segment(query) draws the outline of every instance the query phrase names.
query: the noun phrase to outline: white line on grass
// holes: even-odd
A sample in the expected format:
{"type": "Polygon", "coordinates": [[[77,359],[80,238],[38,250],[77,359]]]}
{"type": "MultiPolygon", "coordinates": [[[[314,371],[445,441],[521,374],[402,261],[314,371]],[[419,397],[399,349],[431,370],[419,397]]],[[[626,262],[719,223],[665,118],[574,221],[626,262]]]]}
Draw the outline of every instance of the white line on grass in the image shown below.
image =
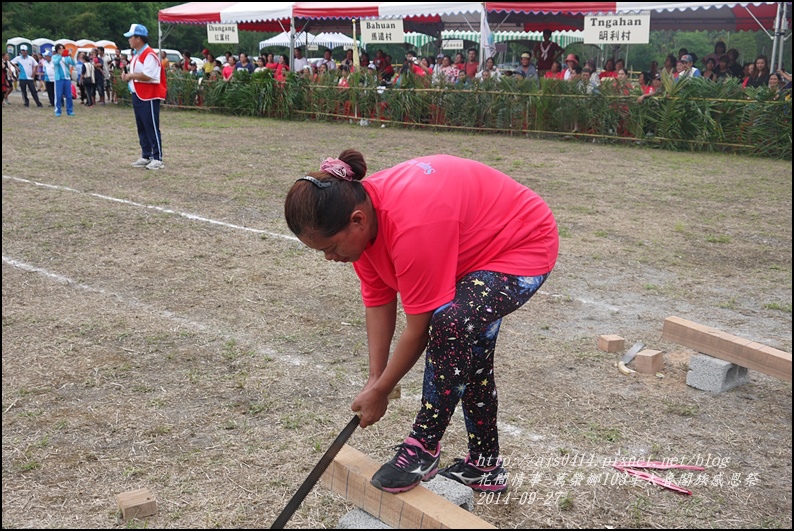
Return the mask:
{"type": "MultiPolygon", "coordinates": [[[[205,333],[212,332],[211,328],[168,311],[161,311],[136,301],[127,300],[119,295],[102,289],[79,283],[67,277],[3,256],[3,262],[23,270],[41,274],[63,284],[108,296],[115,298],[135,308],[142,309],[150,313],[158,314],[165,318],[205,333]]],[[[90,195],[98,198],[133,206],[151,209],[170,214],[175,214],[190,219],[271,236],[294,241],[299,241],[296,237],[240,226],[159,207],[140,204],[135,202],[94,193],[89,193],[66,187],[41,183],[21,178],[3,175],[3,179],[7,179],[52,189],[90,195]]],[[[302,361],[287,355],[282,356],[272,349],[258,349],[267,355],[277,357],[283,361],[295,365],[302,365],[302,361]]],[[[505,423],[501,423],[509,435],[520,435],[521,429],[505,423]]]]}
{"type": "MultiPolygon", "coordinates": [[[[62,275],[8,257],[3,254],[2,259],[3,263],[25,271],[42,275],[59,283],[75,288],[115,299],[132,308],[149,314],[156,315],[176,323],[181,326],[203,333],[212,334],[216,333],[217,327],[209,326],[167,310],[161,310],[133,299],[130,299],[104,289],[81,283],[62,275]]],[[[281,355],[273,349],[256,347],[257,351],[266,356],[275,357],[287,363],[294,365],[302,365],[306,362],[291,355],[281,355]]],[[[242,343],[255,345],[259,342],[249,338],[237,337],[231,334],[222,334],[222,338],[226,341],[231,340],[242,343]]]]}
{"type": "MultiPolygon", "coordinates": [[[[178,212],[173,210],[155,206],[145,205],[131,201],[112,197],[100,194],[85,192],[67,187],[42,183],[12,176],[3,175],[3,179],[7,179],[52,189],[90,195],[98,198],[133,206],[155,210],[165,213],[178,215],[189,219],[227,227],[266,235],[291,241],[300,241],[296,237],[273,232],[236,225],[187,213],[178,212]]],[[[549,295],[549,293],[540,290],[539,293],[543,295],[549,295]]],[[[581,302],[591,302],[582,300],[581,302]]]]}
{"type": "MultiPolygon", "coordinates": [[[[192,220],[223,226],[229,228],[241,230],[297,242],[299,240],[294,236],[241,226],[207,218],[192,214],[180,212],[156,206],[142,204],[131,201],[95,193],[85,192],[67,187],[42,183],[17,177],[3,175],[3,179],[12,180],[28,184],[57,190],[89,195],[98,198],[141,208],[151,209],[165,213],[177,215],[192,220]]],[[[619,308],[602,303],[594,301],[577,298],[578,302],[606,308],[609,312],[616,312],[620,310],[619,308]]],[[[555,295],[539,289],[538,293],[545,296],[562,297],[562,295],[555,295]]]]}
{"type": "Polygon", "coordinates": [[[13,180],[33,185],[57,190],[89,195],[98,198],[137,207],[155,210],[164,213],[177,215],[188,219],[227,227],[270,236],[292,241],[299,241],[296,237],[253,228],[236,225],[191,214],[177,211],[156,206],[142,204],[127,200],[95,193],[85,192],[71,188],[55,185],[46,184],[17,177],[3,175],[3,179],[13,180]]]}
{"type": "MultiPolygon", "coordinates": [[[[115,299],[133,308],[151,314],[158,315],[166,319],[173,321],[182,326],[187,327],[202,333],[213,333],[214,328],[195,321],[166,310],[160,310],[135,300],[128,299],[116,293],[110,292],[104,289],[81,283],[62,275],[2,255],[2,262],[27,272],[40,274],[57,282],[72,287],[115,299]]],[[[273,349],[267,348],[257,348],[258,352],[264,355],[277,358],[286,363],[299,366],[305,364],[304,360],[288,355],[282,355],[273,349]]],[[[523,433],[521,429],[508,423],[500,422],[500,425],[508,435],[517,436],[523,433]]],[[[223,340],[233,340],[250,344],[258,343],[250,339],[241,338],[229,335],[224,335],[223,340]]],[[[323,369],[322,364],[316,364],[316,368],[323,369]]],[[[418,395],[414,398],[418,401],[422,396],[418,395]]]]}
{"type": "MultiPolygon", "coordinates": [[[[90,292],[114,298],[133,308],[157,315],[203,333],[213,333],[213,328],[166,310],[160,310],[134,300],[127,299],[118,294],[103,289],[80,283],[62,275],[22,262],[3,256],[2,262],[22,270],[43,275],[59,283],[90,292]]],[[[257,348],[261,354],[277,358],[286,363],[299,366],[306,362],[290,355],[281,355],[275,350],[268,348],[257,348]]],[[[516,436],[521,434],[522,430],[510,424],[499,422],[507,434],[516,436]]],[[[234,340],[241,343],[240,338],[225,336],[225,340],[234,340]]],[[[252,340],[243,340],[249,344],[257,344],[252,340]]],[[[322,365],[315,365],[322,370],[322,365]]]]}

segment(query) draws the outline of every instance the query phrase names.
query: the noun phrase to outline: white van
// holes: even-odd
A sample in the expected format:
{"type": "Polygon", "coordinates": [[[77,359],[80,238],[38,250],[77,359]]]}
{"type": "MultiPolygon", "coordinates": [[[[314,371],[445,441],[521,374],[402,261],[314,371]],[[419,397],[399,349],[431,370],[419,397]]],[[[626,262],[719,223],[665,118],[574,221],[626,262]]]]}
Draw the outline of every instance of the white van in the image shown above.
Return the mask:
{"type": "MultiPolygon", "coordinates": [[[[178,63],[182,61],[182,53],[177,50],[171,49],[162,49],[166,54],[169,63],[174,64],[178,63]]],[[[133,50],[129,49],[124,49],[119,52],[127,58],[131,59],[133,50]]],[[[160,49],[158,48],[152,48],[159,56],[160,49]]]]}
{"type": "MultiPolygon", "coordinates": [[[[180,63],[182,61],[183,57],[182,53],[177,50],[171,49],[162,49],[166,54],[167,60],[168,58],[169,63],[174,64],[180,63]]],[[[153,50],[159,54],[161,49],[157,48],[153,50]]]]}
{"type": "MultiPolygon", "coordinates": [[[[171,49],[162,49],[166,52],[166,56],[170,64],[175,65],[181,63],[183,57],[182,53],[177,50],[171,49]]],[[[201,57],[191,57],[191,61],[195,62],[199,71],[203,70],[204,61],[201,57]]],[[[124,56],[130,60],[132,56],[132,49],[126,49],[119,52],[124,56]]],[[[159,54],[160,49],[152,49],[159,54]]]]}

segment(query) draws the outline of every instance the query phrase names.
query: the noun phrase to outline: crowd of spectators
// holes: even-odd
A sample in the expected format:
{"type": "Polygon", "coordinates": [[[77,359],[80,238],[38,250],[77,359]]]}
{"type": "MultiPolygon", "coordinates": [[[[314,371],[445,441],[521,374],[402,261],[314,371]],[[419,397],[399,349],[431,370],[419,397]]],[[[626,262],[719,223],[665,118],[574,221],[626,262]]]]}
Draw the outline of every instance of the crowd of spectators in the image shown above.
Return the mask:
{"type": "MultiPolygon", "coordinates": [[[[372,58],[366,53],[361,53],[357,64],[352,50],[347,50],[345,58],[338,63],[332,57],[331,50],[325,50],[323,58],[308,61],[300,48],[295,48],[293,65],[296,74],[314,82],[329,81],[343,87],[349,86],[351,73],[364,73],[381,86],[404,87],[409,79],[414,86],[450,85],[465,86],[511,77],[537,84],[540,79],[558,79],[576,83],[583,93],[600,94],[608,85],[613,93],[626,95],[637,94],[639,103],[659,92],[665,77],[675,81],[699,77],[717,83],[730,79],[739,79],[743,87],[766,87],[778,93],[791,87],[791,75],[782,71],[770,72],[768,58],[763,55],[743,64],[739,63],[739,52],[734,49],[726,50],[725,42],[716,42],[713,52],[700,60],[685,48],[667,56],[661,69],[654,60],[647,69],[632,73],[628,71],[623,59],[607,57],[600,69],[595,59],[583,59],[573,53],[565,53],[562,47],[550,40],[551,32],[547,30],[541,42],[521,53],[519,66],[501,70],[490,56],[481,64],[475,47],[452,56],[444,53],[422,57],[410,50],[397,62],[382,50],[377,50],[372,58]]],[[[232,80],[236,71],[244,71],[253,74],[269,70],[277,81],[284,81],[291,69],[287,55],[262,54],[252,59],[244,52],[236,56],[230,50],[217,59],[207,48],[202,53],[203,61],[195,62],[188,51],[184,51],[182,60],[177,63],[169,62],[163,51],[161,60],[167,71],[181,71],[201,81],[232,80]]],[[[73,79],[80,92],[80,102],[89,107],[117,100],[111,79],[126,70],[130,58],[119,55],[108,57],[100,47],[78,57],[73,79]]],[[[47,92],[51,106],[53,101],[51,56],[32,54],[34,62],[35,90],[47,92]]],[[[18,61],[3,58],[4,104],[18,75],[18,61]]]]}
{"type": "MultiPolygon", "coordinates": [[[[109,102],[117,103],[117,98],[113,86],[114,77],[127,69],[129,58],[118,53],[108,54],[103,46],[99,46],[87,52],[79,52],[75,58],[75,66],[71,68],[70,74],[75,96],[79,93],[80,101],[84,106],[104,105],[109,102]]],[[[28,51],[21,48],[20,55],[11,59],[8,53],[4,54],[3,73],[4,106],[9,104],[8,97],[14,90],[14,86],[20,77],[20,66],[24,64],[23,75],[29,89],[35,94],[34,101],[38,99],[38,93],[46,93],[49,107],[55,107],[55,69],[52,50],[46,50],[41,53],[36,52],[23,56],[28,51]]]]}
{"type": "MultiPolygon", "coordinates": [[[[481,65],[477,49],[472,48],[454,55],[441,53],[436,56],[419,56],[412,50],[396,61],[381,50],[377,50],[372,58],[366,53],[362,53],[357,64],[352,50],[347,50],[345,58],[338,62],[331,57],[331,50],[326,50],[322,59],[309,61],[304,57],[301,49],[296,47],[294,61],[295,73],[313,81],[321,81],[331,76],[334,83],[348,87],[350,75],[359,72],[377,78],[377,83],[383,86],[403,86],[408,78],[412,78],[414,84],[427,86],[443,84],[466,85],[513,77],[536,83],[541,79],[557,79],[575,82],[587,93],[600,93],[604,83],[608,83],[627,95],[636,91],[642,100],[658,91],[656,82],[667,76],[673,80],[701,77],[712,82],[722,82],[728,79],[739,79],[744,87],[769,87],[779,91],[790,86],[790,78],[783,72],[770,73],[766,56],[760,55],[753,61],[742,64],[738,63],[739,53],[735,48],[727,50],[724,41],[716,42],[714,52],[699,60],[696,55],[681,47],[676,54],[668,54],[661,69],[655,60],[640,72],[629,72],[622,58],[606,58],[600,69],[595,59],[583,59],[572,53],[566,53],[562,47],[550,40],[551,32],[546,30],[542,41],[521,53],[519,66],[503,70],[498,68],[493,57],[488,57],[481,65]]],[[[246,70],[251,73],[270,70],[276,79],[284,80],[289,70],[289,62],[286,56],[261,55],[252,61],[243,52],[237,58],[230,52],[226,52],[224,60],[217,59],[205,48],[203,69],[195,72],[196,77],[230,80],[236,70],[246,70]]]]}

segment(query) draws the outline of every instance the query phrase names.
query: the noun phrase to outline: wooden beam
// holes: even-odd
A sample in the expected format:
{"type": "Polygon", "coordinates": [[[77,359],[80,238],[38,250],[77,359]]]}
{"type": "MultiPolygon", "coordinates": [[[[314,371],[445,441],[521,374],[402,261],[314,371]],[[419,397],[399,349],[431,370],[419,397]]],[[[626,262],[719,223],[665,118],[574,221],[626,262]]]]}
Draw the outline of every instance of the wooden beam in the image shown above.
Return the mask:
{"type": "Polygon", "coordinates": [[[321,478],[323,485],[393,528],[433,529],[496,529],[494,526],[420,485],[409,491],[398,494],[393,494],[379,490],[370,484],[371,476],[379,469],[380,464],[346,444],[340,451],[321,478]]]}
{"type": "Polygon", "coordinates": [[[664,320],[662,339],[674,342],[702,353],[710,355],[746,368],[758,371],[785,381],[792,382],[792,354],[746,339],[677,317],[671,316],[664,320]]]}

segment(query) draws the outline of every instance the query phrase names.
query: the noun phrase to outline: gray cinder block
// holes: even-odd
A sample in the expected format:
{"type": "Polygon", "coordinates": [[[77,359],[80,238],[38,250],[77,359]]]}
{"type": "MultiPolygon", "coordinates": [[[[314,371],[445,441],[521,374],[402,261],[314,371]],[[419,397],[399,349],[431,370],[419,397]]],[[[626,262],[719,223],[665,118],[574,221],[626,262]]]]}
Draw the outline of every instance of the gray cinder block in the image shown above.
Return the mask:
{"type": "Polygon", "coordinates": [[[474,497],[472,489],[458,482],[437,474],[432,480],[422,483],[427,489],[444,498],[458,506],[470,512],[474,509],[474,497]]]}
{"type": "Polygon", "coordinates": [[[749,377],[747,368],[716,358],[699,353],[691,357],[686,381],[687,385],[706,391],[718,393],[727,391],[748,382],[749,377]]]}
{"type": "Polygon", "coordinates": [[[340,518],[337,529],[394,529],[378,519],[361,509],[357,508],[340,518]]]}

